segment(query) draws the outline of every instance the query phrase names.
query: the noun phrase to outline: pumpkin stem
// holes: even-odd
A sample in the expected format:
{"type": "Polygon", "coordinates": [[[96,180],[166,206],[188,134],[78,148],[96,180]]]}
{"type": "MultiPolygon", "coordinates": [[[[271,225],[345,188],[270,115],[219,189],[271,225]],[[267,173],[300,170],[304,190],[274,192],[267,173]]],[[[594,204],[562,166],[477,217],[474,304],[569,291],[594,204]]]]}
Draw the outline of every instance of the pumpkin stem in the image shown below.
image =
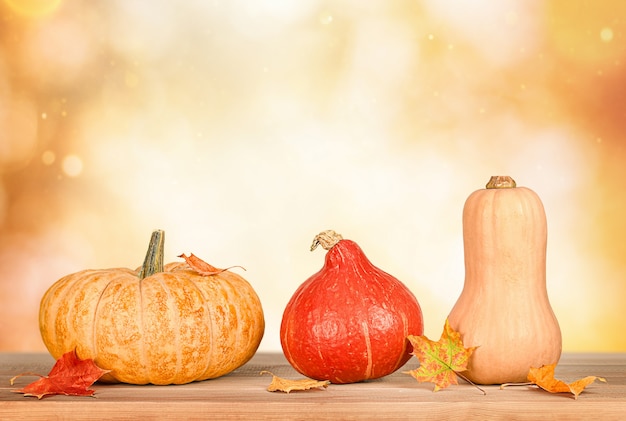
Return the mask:
{"type": "Polygon", "coordinates": [[[341,240],[344,238],[341,235],[332,230],[327,230],[318,234],[314,239],[310,249],[312,252],[320,244],[325,250],[329,250],[331,248],[341,240]]]}
{"type": "Polygon", "coordinates": [[[492,176],[486,186],[487,189],[494,189],[515,188],[517,183],[509,176],[492,176]]]}
{"type": "Polygon", "coordinates": [[[152,234],[144,262],[138,275],[140,279],[143,279],[157,273],[163,272],[164,244],[164,230],[155,230],[152,234]]]}

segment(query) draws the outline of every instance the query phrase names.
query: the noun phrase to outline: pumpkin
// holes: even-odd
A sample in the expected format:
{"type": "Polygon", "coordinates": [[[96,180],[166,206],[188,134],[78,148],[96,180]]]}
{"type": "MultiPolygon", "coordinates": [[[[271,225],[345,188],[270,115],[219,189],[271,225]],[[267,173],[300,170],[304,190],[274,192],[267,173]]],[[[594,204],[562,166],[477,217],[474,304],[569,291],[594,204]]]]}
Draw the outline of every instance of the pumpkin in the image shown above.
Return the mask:
{"type": "Polygon", "coordinates": [[[249,283],[239,275],[227,270],[216,269],[203,275],[183,261],[163,265],[164,232],[158,230],[153,233],[143,266],[138,270],[119,268],[99,270],[84,270],[61,278],[46,291],[40,305],[39,321],[42,338],[51,355],[57,359],[67,352],[75,349],[80,359],[92,359],[100,368],[111,371],[100,379],[105,382],[122,382],[134,384],[181,384],[218,377],[227,374],[245,363],[255,354],[264,333],[264,316],[259,298],[249,283]]]}
{"type": "Polygon", "coordinates": [[[546,285],[547,220],[542,202],[536,193],[529,188],[517,187],[514,180],[507,176],[493,176],[484,189],[476,190],[467,198],[463,211],[463,228],[465,279],[462,291],[448,318],[451,327],[459,332],[465,346],[478,346],[469,361],[468,370],[462,374],[476,384],[493,384],[525,382],[530,368],[557,363],[561,355],[562,343],[560,328],[549,301],[546,285]]]}
{"type": "Polygon", "coordinates": [[[382,377],[394,372],[408,361],[412,349],[407,340],[407,335],[421,335],[423,331],[423,320],[420,305],[409,289],[396,278],[373,265],[357,244],[330,230],[321,233],[315,237],[311,250],[320,245],[327,251],[322,269],[310,277],[297,289],[284,310],[280,331],[281,346],[288,361],[301,374],[317,380],[328,380],[334,383],[352,383],[382,377]]]}

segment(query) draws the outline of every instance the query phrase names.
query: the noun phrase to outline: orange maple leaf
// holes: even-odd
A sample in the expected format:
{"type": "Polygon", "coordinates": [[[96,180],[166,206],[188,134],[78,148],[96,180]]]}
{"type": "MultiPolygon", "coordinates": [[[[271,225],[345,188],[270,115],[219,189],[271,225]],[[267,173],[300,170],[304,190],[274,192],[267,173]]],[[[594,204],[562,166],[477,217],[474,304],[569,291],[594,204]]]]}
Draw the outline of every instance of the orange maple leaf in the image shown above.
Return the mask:
{"type": "Polygon", "coordinates": [[[467,370],[467,365],[470,357],[476,347],[465,348],[463,344],[459,333],[452,329],[446,319],[443,332],[439,341],[435,342],[429,339],[425,336],[417,336],[411,335],[407,337],[413,347],[412,355],[418,358],[420,362],[419,368],[406,372],[415,378],[418,382],[430,382],[435,383],[434,392],[454,384],[458,384],[457,376],[461,372],[467,370]]]}
{"type": "Polygon", "coordinates": [[[92,359],[88,359],[82,360],[78,358],[74,350],[66,353],[56,361],[48,376],[42,376],[37,374],[27,373],[20,374],[10,379],[10,384],[13,385],[15,380],[20,377],[30,375],[35,375],[41,378],[18,390],[12,392],[22,393],[26,396],[34,396],[40,399],[47,395],[54,395],[93,396],[94,390],[87,389],[104,374],[111,370],[104,370],[96,366],[92,359]]]}
{"type": "Polygon", "coordinates": [[[577,400],[578,395],[584,390],[586,386],[592,383],[596,380],[606,382],[605,378],[593,376],[588,376],[568,384],[560,380],[555,379],[554,375],[556,363],[553,364],[545,365],[539,368],[530,368],[528,376],[528,380],[542,389],[552,393],[572,393],[577,400]]]}

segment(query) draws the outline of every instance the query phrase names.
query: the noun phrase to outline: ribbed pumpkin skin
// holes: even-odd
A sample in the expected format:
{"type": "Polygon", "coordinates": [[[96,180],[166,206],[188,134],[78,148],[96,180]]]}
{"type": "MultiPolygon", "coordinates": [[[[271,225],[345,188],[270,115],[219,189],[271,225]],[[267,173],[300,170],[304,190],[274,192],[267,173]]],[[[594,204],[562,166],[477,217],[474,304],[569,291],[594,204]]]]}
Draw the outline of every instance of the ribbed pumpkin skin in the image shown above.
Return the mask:
{"type": "Polygon", "coordinates": [[[411,347],[407,340],[407,335],[423,335],[423,321],[421,309],[416,298],[399,280],[377,268],[367,259],[358,245],[350,240],[341,240],[327,252],[324,267],[304,282],[295,292],[284,311],[280,330],[281,344],[286,358],[297,371],[306,376],[321,380],[329,380],[333,383],[351,383],[383,377],[396,371],[410,358],[411,347]]]}
{"type": "Polygon", "coordinates": [[[223,376],[244,364],[256,353],[264,332],[264,315],[259,298],[249,283],[237,274],[227,271],[212,276],[202,276],[193,271],[184,263],[165,264],[164,271],[139,280],[137,271],[121,268],[102,270],[87,270],[66,276],[52,285],[42,298],[39,319],[42,338],[51,355],[56,359],[75,348],[80,359],[92,358],[98,366],[111,371],[101,381],[117,381],[134,384],[181,384],[223,376]]]}
{"type": "Polygon", "coordinates": [[[547,223],[544,209],[540,199],[532,190],[522,187],[495,189],[482,189],[471,194],[466,201],[463,213],[463,226],[465,269],[465,282],[461,295],[448,316],[450,326],[459,332],[466,347],[478,346],[469,361],[469,370],[462,373],[476,384],[499,384],[511,382],[527,382],[528,369],[558,362],[561,354],[561,331],[548,299],[546,287],[546,267],[547,223]]]}

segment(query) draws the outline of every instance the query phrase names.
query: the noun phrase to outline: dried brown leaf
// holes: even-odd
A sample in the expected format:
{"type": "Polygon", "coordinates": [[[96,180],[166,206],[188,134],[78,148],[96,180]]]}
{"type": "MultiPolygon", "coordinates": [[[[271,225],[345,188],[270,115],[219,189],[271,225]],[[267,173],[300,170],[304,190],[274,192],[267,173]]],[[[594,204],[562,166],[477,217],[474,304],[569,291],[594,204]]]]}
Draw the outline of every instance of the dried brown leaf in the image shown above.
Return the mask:
{"type": "Polygon", "coordinates": [[[238,266],[233,266],[223,269],[217,268],[204,261],[191,253],[189,256],[182,254],[177,257],[183,258],[188,265],[195,271],[199,274],[205,276],[216,275],[223,272],[235,267],[238,267],[245,270],[245,268],[238,266]]]}
{"type": "Polygon", "coordinates": [[[269,374],[273,376],[272,380],[267,390],[271,392],[278,391],[288,393],[292,391],[302,391],[317,388],[326,388],[330,383],[328,380],[320,381],[307,378],[296,380],[290,380],[279,377],[268,371],[260,371],[260,375],[269,374]]]}

